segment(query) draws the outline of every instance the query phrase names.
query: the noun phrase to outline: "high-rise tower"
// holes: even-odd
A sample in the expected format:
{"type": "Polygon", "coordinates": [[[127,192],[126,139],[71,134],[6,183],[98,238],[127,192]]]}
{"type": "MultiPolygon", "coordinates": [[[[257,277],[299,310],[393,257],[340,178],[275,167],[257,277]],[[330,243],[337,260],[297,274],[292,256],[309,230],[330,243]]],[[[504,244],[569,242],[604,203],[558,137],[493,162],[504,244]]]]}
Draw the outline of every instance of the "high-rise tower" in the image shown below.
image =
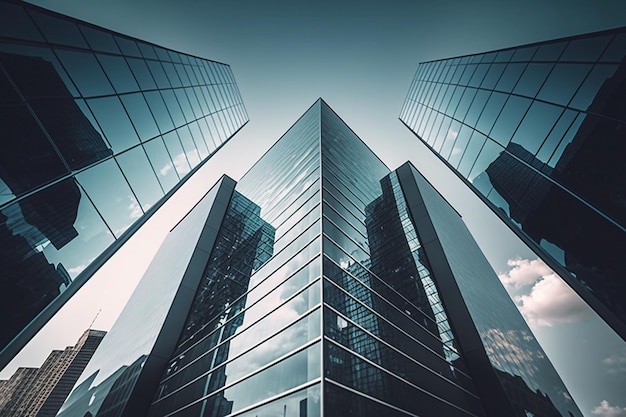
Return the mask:
{"type": "Polygon", "coordinates": [[[580,416],[580,412],[456,212],[409,163],[392,173],[329,107],[320,98],[237,183],[224,177],[194,209],[173,229],[119,319],[86,370],[58,416],[160,416],[438,416],[580,416]]]}
{"type": "Polygon", "coordinates": [[[626,150],[626,28],[612,30],[420,64],[401,112],[400,119],[447,165],[519,236],[593,308],[621,337],[626,339],[626,269],[622,259],[626,249],[626,178],[622,156],[626,150]]]}
{"type": "Polygon", "coordinates": [[[0,313],[4,320],[0,332],[0,367],[4,366],[51,316],[172,193],[248,120],[235,80],[228,65],[173,51],[15,0],[0,0],[0,145],[0,313]]]}

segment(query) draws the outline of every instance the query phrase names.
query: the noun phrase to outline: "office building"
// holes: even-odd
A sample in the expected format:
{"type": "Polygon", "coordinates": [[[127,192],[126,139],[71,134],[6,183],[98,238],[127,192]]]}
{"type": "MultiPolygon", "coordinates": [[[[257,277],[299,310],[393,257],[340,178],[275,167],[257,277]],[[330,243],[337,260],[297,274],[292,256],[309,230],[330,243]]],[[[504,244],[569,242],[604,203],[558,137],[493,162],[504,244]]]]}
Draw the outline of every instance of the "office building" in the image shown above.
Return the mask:
{"type": "Polygon", "coordinates": [[[101,345],[59,413],[59,417],[92,416],[354,416],[582,416],[458,214],[409,163],[391,172],[320,98],[238,182],[224,176],[172,230],[114,326],[101,345]]]}
{"type": "Polygon", "coordinates": [[[0,0],[0,122],[2,126],[0,160],[0,300],[0,310],[4,323],[0,331],[0,367],[4,366],[49,318],[172,193],[248,120],[234,77],[228,65],[177,52],[100,28],[17,0],[0,0]]]}
{"type": "Polygon", "coordinates": [[[626,177],[621,156],[626,150],[625,132],[626,124],[626,28],[613,30],[420,64],[401,112],[399,119],[440,158],[515,232],[593,308],[622,338],[626,338],[626,268],[622,259],[626,249],[626,177]]]}
{"type": "Polygon", "coordinates": [[[107,332],[89,329],[84,332],[75,345],[68,347],[64,350],[56,350],[51,353],[40,368],[19,368],[10,379],[5,382],[0,388],[2,403],[0,407],[0,417],[54,417],[65,400],[84,369],[107,332]]]}

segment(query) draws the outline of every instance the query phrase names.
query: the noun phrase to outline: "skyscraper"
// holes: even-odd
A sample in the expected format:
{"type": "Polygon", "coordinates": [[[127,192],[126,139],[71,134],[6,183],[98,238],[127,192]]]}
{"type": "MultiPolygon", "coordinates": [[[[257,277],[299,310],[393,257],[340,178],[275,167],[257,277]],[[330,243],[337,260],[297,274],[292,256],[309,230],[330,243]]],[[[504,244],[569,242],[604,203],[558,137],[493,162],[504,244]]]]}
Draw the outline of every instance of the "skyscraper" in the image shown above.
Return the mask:
{"type": "Polygon", "coordinates": [[[228,65],[176,52],[48,11],[21,1],[0,0],[0,121],[2,125],[0,163],[0,308],[4,323],[0,332],[0,367],[4,366],[50,317],[139,226],[170,195],[248,120],[234,77],[228,65]]]}
{"type": "Polygon", "coordinates": [[[420,64],[400,114],[401,121],[475,191],[477,195],[591,306],[622,338],[626,338],[626,270],[622,258],[626,250],[626,177],[621,156],[626,150],[624,133],[626,126],[626,28],[612,30],[420,64]]]}
{"type": "Polygon", "coordinates": [[[76,344],[63,350],[56,350],[51,353],[40,368],[19,368],[2,388],[3,398],[3,403],[0,409],[0,417],[24,417],[28,416],[37,417],[51,417],[55,416],[107,332],[89,329],[79,338],[76,344]]]}
{"type": "Polygon", "coordinates": [[[320,98],[237,183],[225,176],[172,230],[127,305],[62,408],[59,417],[84,416],[227,416],[383,416],[580,416],[580,412],[456,212],[408,162],[392,173],[320,98]]]}

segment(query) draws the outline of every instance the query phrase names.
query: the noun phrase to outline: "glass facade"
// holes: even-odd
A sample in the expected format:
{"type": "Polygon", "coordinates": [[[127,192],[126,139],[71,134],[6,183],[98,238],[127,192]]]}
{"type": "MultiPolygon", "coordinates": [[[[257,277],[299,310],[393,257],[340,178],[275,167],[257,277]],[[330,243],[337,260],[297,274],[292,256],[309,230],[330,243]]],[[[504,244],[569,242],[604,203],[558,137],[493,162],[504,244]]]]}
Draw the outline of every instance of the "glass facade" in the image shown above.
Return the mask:
{"type": "Polygon", "coordinates": [[[626,250],[626,212],[624,202],[626,183],[621,156],[626,151],[624,99],[626,95],[626,28],[613,30],[468,56],[423,63],[419,65],[399,118],[410,129],[457,174],[527,243],[581,295],[622,337],[626,337],[626,270],[620,257],[626,250]]]}
{"type": "Polygon", "coordinates": [[[232,73],[228,65],[180,53],[103,29],[19,1],[1,0],[0,6],[0,117],[2,124],[0,162],[0,289],[1,312],[5,322],[0,333],[0,349],[4,349],[27,325],[29,330],[0,355],[4,364],[45,321],[94,271],[132,231],[152,211],[246,122],[248,118],[232,73]],[[45,309],[36,324],[31,321],[45,309]]]}
{"type": "MultiPolygon", "coordinates": [[[[189,261],[162,248],[135,294],[126,309],[133,313],[116,324],[98,352],[98,365],[91,365],[72,394],[64,406],[59,417],[84,416],[86,411],[98,416],[275,416],[307,417],[324,416],[517,416],[581,416],[575,405],[553,397],[567,393],[511,301],[494,304],[507,319],[494,317],[490,309],[483,314],[466,313],[463,297],[453,298],[459,291],[456,268],[447,282],[438,260],[429,229],[418,222],[409,196],[415,196],[419,189],[390,171],[332,110],[320,98],[235,186],[220,222],[215,223],[215,244],[202,246],[205,261],[189,261]],[[186,303],[156,302],[166,279],[186,263],[195,265],[184,274],[197,277],[195,286],[183,278],[186,303]],[[513,348],[503,343],[519,331],[526,344],[513,348]],[[168,308],[167,321],[158,331],[159,320],[140,323],[140,318],[162,316],[168,308]],[[151,336],[150,349],[129,335],[143,332],[151,336]],[[492,412],[491,400],[504,403],[504,413],[492,412]],[[95,385],[111,393],[106,398],[93,392],[95,385]],[[489,330],[504,332],[499,340],[489,330]],[[506,359],[517,366],[499,365],[506,359]],[[101,374],[93,374],[94,369],[108,370],[101,374]],[[166,323],[173,316],[177,324],[166,323]],[[494,392],[503,394],[494,400],[494,392]]],[[[466,230],[450,251],[470,253],[473,263],[458,259],[462,280],[497,286],[493,294],[505,291],[466,230]],[[474,253],[463,250],[473,243],[474,253]]],[[[186,232],[182,230],[164,244],[176,246],[186,232]]],[[[194,228],[202,214],[197,212],[184,229],[194,228]]],[[[445,224],[453,208],[440,209],[445,224]]],[[[173,294],[176,282],[168,284],[166,294],[173,294]]],[[[471,298],[472,311],[481,302],[471,298]]],[[[185,252],[195,243],[186,240],[185,252]]],[[[430,219],[430,211],[419,218],[430,219]]]]}

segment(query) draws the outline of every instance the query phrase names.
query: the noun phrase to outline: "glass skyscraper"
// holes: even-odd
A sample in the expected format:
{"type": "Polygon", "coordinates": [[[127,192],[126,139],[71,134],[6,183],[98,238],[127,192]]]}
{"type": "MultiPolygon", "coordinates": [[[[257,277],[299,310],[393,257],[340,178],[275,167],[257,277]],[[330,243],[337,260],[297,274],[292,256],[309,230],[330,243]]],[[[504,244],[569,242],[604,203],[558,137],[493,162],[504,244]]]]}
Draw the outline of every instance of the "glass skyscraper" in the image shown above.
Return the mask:
{"type": "Polygon", "coordinates": [[[180,53],[63,16],[20,1],[2,0],[0,4],[0,145],[0,311],[3,321],[0,333],[0,365],[4,366],[26,342],[163,201],[248,120],[234,77],[228,65],[180,53]]]}
{"type": "Polygon", "coordinates": [[[626,268],[622,258],[626,250],[626,178],[622,156],[626,151],[626,28],[606,31],[472,55],[423,63],[419,65],[400,115],[402,122],[412,131],[486,202],[488,206],[566,281],[622,338],[626,338],[626,268]]]}
{"type": "Polygon", "coordinates": [[[354,416],[581,416],[580,412],[456,212],[409,163],[391,172],[320,98],[237,183],[224,176],[170,233],[118,320],[101,345],[59,413],[59,417],[108,416],[354,416]]]}

